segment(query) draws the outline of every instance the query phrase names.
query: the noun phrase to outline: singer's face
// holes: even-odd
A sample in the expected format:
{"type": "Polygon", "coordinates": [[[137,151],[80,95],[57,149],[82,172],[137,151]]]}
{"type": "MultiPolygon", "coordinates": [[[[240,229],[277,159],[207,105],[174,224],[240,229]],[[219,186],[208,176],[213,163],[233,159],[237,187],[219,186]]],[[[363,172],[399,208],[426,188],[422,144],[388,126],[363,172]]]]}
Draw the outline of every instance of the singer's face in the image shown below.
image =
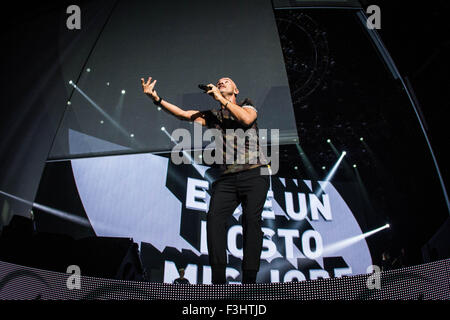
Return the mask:
{"type": "Polygon", "coordinates": [[[234,93],[237,94],[237,92],[235,92],[235,88],[236,90],[237,88],[234,82],[234,81],[229,78],[223,78],[219,79],[216,85],[221,93],[225,93],[232,94],[234,93]]]}

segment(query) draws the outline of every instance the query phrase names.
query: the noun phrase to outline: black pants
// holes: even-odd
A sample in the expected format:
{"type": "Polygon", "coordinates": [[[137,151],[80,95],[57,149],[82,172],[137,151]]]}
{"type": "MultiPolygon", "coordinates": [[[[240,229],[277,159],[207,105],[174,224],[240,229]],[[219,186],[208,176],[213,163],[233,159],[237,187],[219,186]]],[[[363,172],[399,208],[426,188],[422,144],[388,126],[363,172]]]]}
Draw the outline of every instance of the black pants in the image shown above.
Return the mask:
{"type": "Polygon", "coordinates": [[[242,270],[256,273],[259,269],[263,237],[263,233],[261,229],[261,215],[263,210],[270,184],[270,175],[260,175],[261,166],[248,170],[224,175],[217,180],[212,184],[212,190],[207,219],[207,238],[209,258],[210,264],[212,268],[212,277],[213,283],[225,283],[225,269],[227,262],[227,234],[228,220],[240,203],[243,211],[242,219],[243,235],[243,255],[242,270]]]}

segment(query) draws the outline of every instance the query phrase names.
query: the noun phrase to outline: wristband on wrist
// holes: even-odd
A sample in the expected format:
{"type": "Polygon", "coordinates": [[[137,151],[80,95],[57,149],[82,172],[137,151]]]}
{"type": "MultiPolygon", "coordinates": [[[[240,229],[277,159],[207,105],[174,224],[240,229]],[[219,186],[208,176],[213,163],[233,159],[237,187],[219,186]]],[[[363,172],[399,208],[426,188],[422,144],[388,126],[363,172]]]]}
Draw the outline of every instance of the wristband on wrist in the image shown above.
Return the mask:
{"type": "Polygon", "coordinates": [[[161,98],[160,96],[158,101],[155,100],[152,102],[156,105],[160,106],[161,105],[162,97],[161,98]]]}

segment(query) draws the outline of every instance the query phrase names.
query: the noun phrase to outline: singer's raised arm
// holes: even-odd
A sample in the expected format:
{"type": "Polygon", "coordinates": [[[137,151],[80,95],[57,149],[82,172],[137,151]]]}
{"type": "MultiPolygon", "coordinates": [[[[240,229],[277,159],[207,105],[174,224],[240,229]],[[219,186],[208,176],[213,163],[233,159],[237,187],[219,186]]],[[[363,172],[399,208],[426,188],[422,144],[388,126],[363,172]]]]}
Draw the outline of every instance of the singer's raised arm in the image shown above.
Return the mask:
{"type": "Polygon", "coordinates": [[[157,80],[151,81],[152,77],[149,77],[146,83],[143,78],[141,78],[143,90],[145,94],[151,98],[155,104],[160,105],[163,109],[181,120],[192,121],[202,124],[203,126],[206,125],[205,118],[204,120],[203,115],[200,111],[194,110],[184,110],[173,104],[163,99],[159,96],[154,88],[157,80]]]}
{"type": "Polygon", "coordinates": [[[196,110],[184,110],[175,105],[170,103],[163,99],[161,99],[161,101],[160,105],[166,110],[181,120],[189,121],[193,121],[201,124],[204,126],[206,125],[205,118],[204,120],[203,115],[200,111],[196,110]]]}

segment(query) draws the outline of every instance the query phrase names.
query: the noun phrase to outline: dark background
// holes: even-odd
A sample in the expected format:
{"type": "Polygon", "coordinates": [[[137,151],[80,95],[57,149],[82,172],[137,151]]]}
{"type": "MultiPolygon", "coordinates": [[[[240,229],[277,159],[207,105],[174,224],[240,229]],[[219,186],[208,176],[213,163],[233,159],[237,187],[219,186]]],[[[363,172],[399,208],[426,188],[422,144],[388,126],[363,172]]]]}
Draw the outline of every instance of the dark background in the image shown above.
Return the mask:
{"type": "MultiPolygon", "coordinates": [[[[450,5],[448,1],[439,0],[430,2],[384,1],[362,1],[364,6],[372,4],[379,5],[382,11],[382,29],[378,32],[393,58],[401,74],[409,78],[420,105],[420,111],[423,117],[423,121],[441,172],[442,177],[448,190],[448,172],[449,155],[446,151],[448,144],[448,134],[445,129],[447,120],[445,115],[449,106],[450,84],[448,73],[450,67],[448,58],[450,53],[450,37],[447,31],[445,13],[449,11],[450,5]]],[[[449,213],[438,204],[430,202],[427,210],[422,213],[423,221],[436,220],[435,227],[427,229],[422,238],[429,237],[440,227],[440,223],[444,221],[445,214],[437,218],[435,214],[439,208],[444,209],[443,213],[449,213]]],[[[448,214],[447,216],[446,229],[441,228],[441,240],[444,232],[448,234],[448,214]]],[[[417,226],[415,230],[420,230],[420,219],[417,219],[417,226]]],[[[421,261],[417,258],[411,257],[411,261],[421,261]]],[[[424,168],[415,168],[417,172],[424,168]]],[[[422,186],[425,191],[429,186],[422,186]]]]}
{"type": "MultiPolygon", "coordinates": [[[[391,225],[390,231],[377,234],[368,239],[369,246],[377,249],[371,251],[375,263],[379,263],[382,252],[388,251],[393,258],[399,256],[401,248],[405,248],[409,264],[422,263],[422,247],[447,219],[448,229],[448,210],[433,160],[415,112],[399,79],[395,79],[384,65],[367,32],[352,9],[305,9],[299,10],[276,10],[276,16],[291,89],[302,151],[308,156],[314,170],[308,169],[295,150],[287,148],[281,152],[281,170],[293,173],[295,164],[300,177],[317,174],[322,180],[339,157],[326,142],[329,137],[339,153],[346,149],[347,154],[332,181],[354,180],[357,171],[364,186],[365,195],[363,200],[366,204],[369,230],[374,229],[378,219],[391,225]],[[309,75],[320,82],[312,93],[302,89],[309,75]],[[316,42],[315,53],[320,52],[318,62],[314,58],[311,42],[316,42]],[[327,61],[326,71],[320,72],[322,59],[327,61]],[[314,40],[308,40],[305,34],[309,32],[314,40]],[[353,164],[357,164],[357,169],[351,169],[353,164]]],[[[419,34],[414,28],[397,37],[386,31],[386,26],[392,30],[397,15],[403,14],[409,18],[399,21],[401,31],[405,28],[406,20],[417,28],[418,8],[406,7],[416,13],[402,12],[399,7],[392,12],[384,8],[382,3],[377,3],[381,8],[381,31],[390,35],[387,41],[381,36],[404,81],[410,80],[414,91],[416,86],[437,100],[442,98],[438,88],[449,86],[443,75],[428,81],[425,90],[404,64],[403,57],[411,61],[417,57],[411,48],[409,56],[404,43],[409,39],[406,34],[419,34]],[[389,44],[398,50],[391,50],[389,44]],[[385,19],[390,19],[388,23],[384,24],[385,19]]],[[[439,126],[433,134],[418,93],[419,106],[418,110],[428,134],[434,151],[445,182],[447,177],[447,171],[441,169],[446,163],[444,151],[446,137],[438,134],[439,126]]],[[[432,30],[435,41],[446,41],[442,27],[433,28],[428,24],[428,31],[432,30]]],[[[426,24],[429,8],[424,7],[421,22],[426,24]]],[[[441,45],[426,39],[427,49],[441,45]]],[[[448,256],[448,249],[441,251],[442,258],[448,256]]],[[[438,116],[436,120],[443,126],[442,118],[438,116]]]]}
{"type": "Polygon", "coordinates": [[[378,31],[398,68],[401,74],[409,78],[419,102],[429,137],[445,182],[448,177],[448,153],[444,152],[448,144],[448,135],[445,130],[446,122],[445,113],[449,106],[450,90],[450,82],[448,72],[450,68],[450,63],[448,58],[450,54],[450,37],[447,31],[446,13],[450,11],[450,5],[448,1],[440,0],[428,2],[418,2],[378,0],[370,1],[360,1],[366,7],[373,4],[380,6],[382,18],[382,28],[378,31]]]}
{"type": "MultiPolygon", "coordinates": [[[[68,49],[68,54],[62,57],[58,47],[59,31],[67,6],[74,3],[67,1],[41,1],[37,3],[29,3],[25,6],[21,3],[11,4],[2,18],[3,45],[1,86],[3,90],[0,123],[0,190],[16,195],[30,201],[34,199],[47,158],[71,92],[65,83],[59,65],[65,60],[74,63],[74,80],[80,76],[75,70],[82,70],[85,62],[82,58],[73,62],[72,56],[88,56],[89,50],[96,41],[96,33],[68,35],[63,41],[68,49]],[[82,38],[82,44],[69,46],[82,38]]],[[[449,89],[448,75],[449,37],[444,31],[450,3],[442,0],[425,4],[402,1],[364,1],[362,5],[378,4],[381,9],[382,18],[380,35],[402,75],[409,78],[417,96],[425,125],[443,177],[446,182],[448,175],[446,148],[447,144],[445,130],[446,120],[444,113],[448,107],[449,89]]],[[[448,216],[445,205],[441,203],[427,203],[428,210],[408,216],[409,212],[404,212],[386,218],[394,220],[400,231],[395,233],[394,241],[400,241],[407,235],[416,236],[416,241],[410,244],[412,263],[420,263],[420,246],[435,233],[448,216]],[[440,211],[436,214],[432,214],[435,207],[440,211]]],[[[88,5],[95,9],[93,16],[84,18],[100,33],[115,2],[107,1],[78,1],[78,6],[88,5]]],[[[1,198],[1,225],[7,225],[13,214],[27,215],[30,206],[1,198]]],[[[413,207],[415,201],[425,202],[430,192],[443,201],[442,190],[424,185],[422,197],[402,199],[413,207]]],[[[413,167],[424,177],[436,175],[434,168],[413,167]]],[[[352,45],[345,43],[349,51],[352,55],[352,45]]],[[[421,145],[419,152],[428,152],[421,145]]],[[[408,159],[396,159],[399,164],[408,159]]],[[[415,183],[412,178],[407,184],[415,183]]]]}

